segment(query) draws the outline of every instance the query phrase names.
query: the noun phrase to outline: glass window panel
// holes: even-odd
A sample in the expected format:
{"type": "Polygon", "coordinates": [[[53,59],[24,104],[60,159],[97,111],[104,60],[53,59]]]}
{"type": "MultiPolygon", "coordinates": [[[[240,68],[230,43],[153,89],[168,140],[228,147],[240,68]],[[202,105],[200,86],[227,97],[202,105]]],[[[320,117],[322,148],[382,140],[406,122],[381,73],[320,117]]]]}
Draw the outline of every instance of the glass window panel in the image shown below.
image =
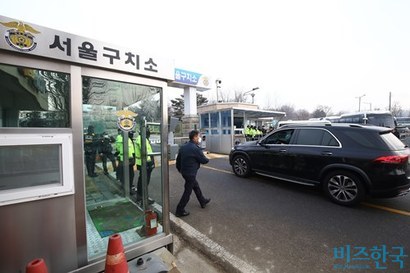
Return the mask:
{"type": "MultiPolygon", "coordinates": [[[[162,120],[161,111],[161,88],[87,77],[83,77],[83,113],[84,135],[96,145],[96,149],[84,149],[86,196],[86,204],[88,216],[86,224],[92,228],[87,228],[88,254],[90,259],[105,255],[106,237],[114,233],[121,233],[124,245],[129,245],[140,241],[146,238],[144,227],[144,212],[151,202],[155,202],[155,210],[158,215],[158,219],[162,219],[163,184],[161,174],[161,124],[162,120]],[[118,121],[124,110],[131,111],[134,115],[135,126],[131,134],[118,131],[118,121]],[[149,136],[145,145],[148,155],[145,159],[141,156],[142,143],[141,136],[144,123],[149,132],[149,136]],[[93,129],[91,136],[87,129],[90,125],[93,129]],[[125,164],[127,156],[130,164],[125,164]],[[129,141],[123,141],[126,135],[129,141]],[[125,149],[128,149],[128,154],[124,153],[125,149]],[[141,167],[147,165],[146,169],[141,167]],[[147,191],[142,190],[146,187],[147,191]]],[[[161,220],[158,220],[157,234],[163,232],[161,220]]]]}
{"type": "Polygon", "coordinates": [[[322,144],[324,146],[339,146],[339,145],[338,141],[334,138],[335,137],[328,132],[325,132],[323,137],[322,144]]]}
{"type": "Polygon", "coordinates": [[[231,126],[231,111],[222,111],[221,113],[222,123],[222,127],[226,127],[231,126]]]}
{"type": "Polygon", "coordinates": [[[311,129],[301,129],[299,132],[298,139],[296,144],[303,145],[321,145],[324,133],[324,131],[323,130],[311,129]]]}
{"type": "Polygon", "coordinates": [[[237,128],[244,128],[244,118],[242,117],[234,117],[234,126],[237,128]]]}
{"type": "Polygon", "coordinates": [[[283,130],[273,133],[267,137],[264,141],[265,144],[289,144],[292,137],[294,130],[292,129],[288,129],[290,130],[283,130]]]}
{"type": "Polygon", "coordinates": [[[219,127],[220,122],[219,121],[219,113],[210,113],[211,125],[211,127],[219,127]]]}
{"type": "Polygon", "coordinates": [[[210,124],[209,121],[209,114],[207,113],[205,114],[201,114],[201,128],[208,128],[210,124]]]}
{"type": "Polygon", "coordinates": [[[35,145],[13,146],[0,146],[0,190],[7,190],[51,184],[62,184],[62,177],[60,155],[61,145],[51,145],[35,145]]]}
{"type": "Polygon", "coordinates": [[[63,73],[36,69],[6,65],[0,64],[0,127],[29,127],[66,128],[70,127],[70,116],[69,112],[70,102],[70,75],[63,73]]]}

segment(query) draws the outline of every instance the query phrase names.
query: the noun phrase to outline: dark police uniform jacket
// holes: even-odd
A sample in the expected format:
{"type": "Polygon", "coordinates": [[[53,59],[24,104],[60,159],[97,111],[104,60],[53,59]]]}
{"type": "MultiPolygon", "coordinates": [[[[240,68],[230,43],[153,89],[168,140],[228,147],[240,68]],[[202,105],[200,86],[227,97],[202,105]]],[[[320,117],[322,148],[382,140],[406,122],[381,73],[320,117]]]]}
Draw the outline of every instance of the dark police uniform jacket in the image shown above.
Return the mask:
{"type": "Polygon", "coordinates": [[[179,150],[176,160],[176,167],[179,172],[183,175],[188,176],[196,176],[198,170],[201,164],[205,164],[209,162],[209,159],[204,155],[202,150],[194,142],[190,141],[183,145],[179,150]]]}

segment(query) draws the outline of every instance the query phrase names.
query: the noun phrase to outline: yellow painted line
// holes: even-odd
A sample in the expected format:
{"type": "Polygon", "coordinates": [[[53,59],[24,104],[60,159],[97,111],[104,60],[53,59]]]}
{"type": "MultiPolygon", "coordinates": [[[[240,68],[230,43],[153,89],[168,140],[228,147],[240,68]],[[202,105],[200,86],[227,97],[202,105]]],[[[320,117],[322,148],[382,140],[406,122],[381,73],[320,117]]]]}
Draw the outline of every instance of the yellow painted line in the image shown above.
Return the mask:
{"type": "Polygon", "coordinates": [[[212,170],[217,171],[224,173],[231,174],[233,173],[230,171],[223,170],[207,166],[202,166],[200,167],[208,169],[212,170]]]}
{"type": "Polygon", "coordinates": [[[369,203],[361,203],[364,205],[368,207],[374,208],[386,211],[393,213],[402,215],[406,216],[410,216],[410,212],[409,211],[405,211],[391,208],[379,205],[377,205],[369,203]]]}

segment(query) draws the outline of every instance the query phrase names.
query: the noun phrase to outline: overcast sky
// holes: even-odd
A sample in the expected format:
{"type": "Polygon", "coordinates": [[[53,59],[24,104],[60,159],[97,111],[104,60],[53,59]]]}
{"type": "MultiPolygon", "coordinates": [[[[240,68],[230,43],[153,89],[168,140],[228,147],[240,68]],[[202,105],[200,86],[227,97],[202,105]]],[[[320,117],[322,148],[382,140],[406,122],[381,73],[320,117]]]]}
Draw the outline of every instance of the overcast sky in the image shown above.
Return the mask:
{"type": "MultiPolygon", "coordinates": [[[[386,0],[340,0],[260,1],[188,0],[111,1],[77,0],[64,1],[52,0],[1,0],[0,15],[126,47],[130,47],[175,60],[176,67],[205,74],[222,80],[221,92],[248,91],[257,86],[255,101],[261,108],[281,106],[285,104],[311,111],[319,105],[329,106],[334,111],[358,111],[358,97],[363,95],[361,109],[378,108],[387,109],[389,105],[389,92],[392,92],[392,103],[398,103],[406,110],[410,110],[410,1],[386,0]]],[[[211,99],[215,99],[215,85],[213,89],[203,94],[211,99]]]]}

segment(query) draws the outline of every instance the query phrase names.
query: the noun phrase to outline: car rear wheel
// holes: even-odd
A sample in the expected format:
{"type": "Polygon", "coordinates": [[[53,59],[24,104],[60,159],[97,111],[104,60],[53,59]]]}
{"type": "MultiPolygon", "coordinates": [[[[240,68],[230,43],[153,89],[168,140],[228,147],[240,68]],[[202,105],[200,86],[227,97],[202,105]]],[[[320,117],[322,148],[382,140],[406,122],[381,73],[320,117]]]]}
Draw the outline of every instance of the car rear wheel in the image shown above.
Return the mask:
{"type": "Polygon", "coordinates": [[[232,166],[234,174],[240,177],[245,177],[249,176],[251,172],[251,168],[249,162],[249,161],[245,156],[241,155],[238,155],[234,157],[232,166]]]}
{"type": "Polygon", "coordinates": [[[350,206],[355,205],[361,202],[365,195],[365,189],[359,177],[355,174],[348,171],[341,170],[339,171],[335,171],[326,176],[323,183],[323,188],[326,193],[331,200],[336,203],[341,205],[350,206]]]}

